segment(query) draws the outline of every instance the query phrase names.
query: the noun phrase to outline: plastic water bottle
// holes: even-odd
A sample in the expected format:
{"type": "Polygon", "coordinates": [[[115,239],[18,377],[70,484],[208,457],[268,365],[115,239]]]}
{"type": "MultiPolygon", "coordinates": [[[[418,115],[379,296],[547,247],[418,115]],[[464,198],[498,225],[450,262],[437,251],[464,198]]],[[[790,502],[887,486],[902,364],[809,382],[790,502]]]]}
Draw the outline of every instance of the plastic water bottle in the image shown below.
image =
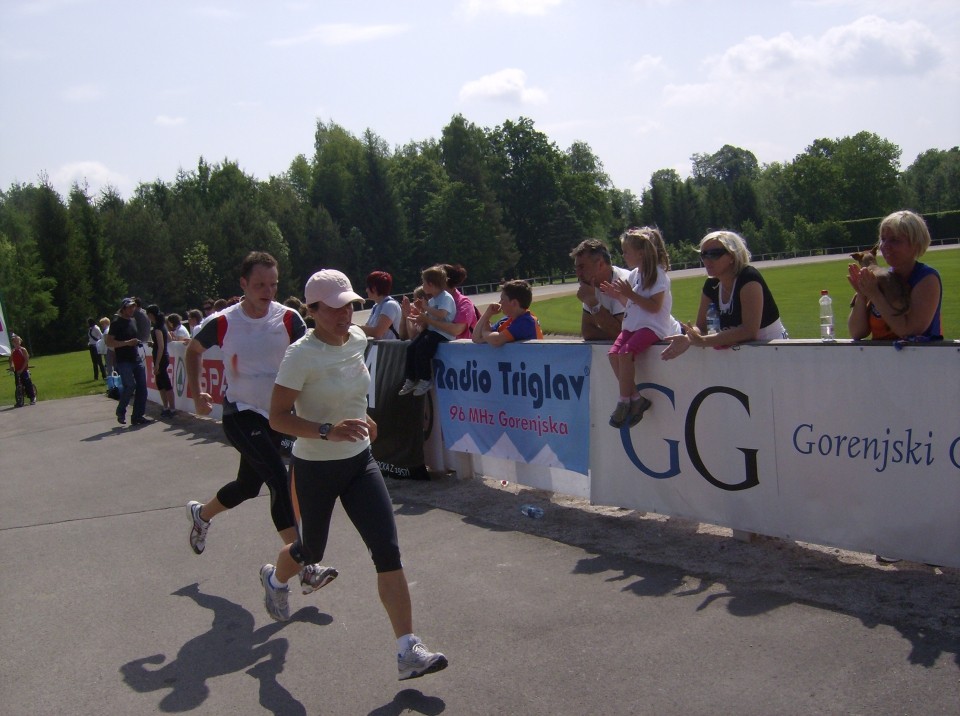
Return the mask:
{"type": "Polygon", "coordinates": [[[821,339],[826,342],[835,340],[834,335],[834,327],[832,305],[832,301],[827,290],[822,290],[819,301],[820,309],[820,323],[821,339]]]}
{"type": "Polygon", "coordinates": [[[539,507],[529,504],[525,504],[521,506],[520,510],[522,514],[533,519],[541,519],[544,515],[544,511],[539,507]]]}
{"type": "Polygon", "coordinates": [[[719,316],[716,305],[715,303],[711,302],[706,314],[707,332],[709,334],[714,334],[719,332],[719,316]]]}

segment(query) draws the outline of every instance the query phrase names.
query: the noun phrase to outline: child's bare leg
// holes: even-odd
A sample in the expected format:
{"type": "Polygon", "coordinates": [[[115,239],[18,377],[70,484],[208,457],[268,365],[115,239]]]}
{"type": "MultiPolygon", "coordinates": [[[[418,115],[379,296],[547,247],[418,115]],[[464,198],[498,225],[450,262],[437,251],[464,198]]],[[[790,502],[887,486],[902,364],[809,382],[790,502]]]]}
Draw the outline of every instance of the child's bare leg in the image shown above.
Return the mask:
{"type": "Polygon", "coordinates": [[[634,357],[632,353],[619,354],[619,369],[618,371],[619,393],[621,400],[628,399],[635,394],[636,390],[634,357]]]}

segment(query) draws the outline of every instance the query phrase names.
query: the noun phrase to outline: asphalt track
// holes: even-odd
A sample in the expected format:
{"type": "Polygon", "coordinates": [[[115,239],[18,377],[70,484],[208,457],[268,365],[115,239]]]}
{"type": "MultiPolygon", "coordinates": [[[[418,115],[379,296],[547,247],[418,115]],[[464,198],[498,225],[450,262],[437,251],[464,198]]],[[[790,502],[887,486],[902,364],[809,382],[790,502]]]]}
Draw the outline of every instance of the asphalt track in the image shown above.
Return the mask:
{"type": "Polygon", "coordinates": [[[373,567],[353,528],[337,508],[326,562],[340,569],[340,578],[314,596],[291,596],[292,621],[277,625],[264,612],[257,569],[279,549],[265,495],[215,519],[202,557],[188,549],[185,502],[210,497],[236,470],[237,454],[223,442],[219,424],[185,415],[139,428],[117,426],[113,401],[96,395],[0,411],[0,553],[5,568],[0,593],[0,702],[4,714],[489,714],[957,714],[960,710],[960,576],[957,571],[915,567],[871,569],[845,563],[829,553],[802,557],[786,546],[746,543],[609,509],[605,512],[537,493],[444,476],[429,482],[390,482],[414,607],[416,630],[430,647],[447,653],[451,666],[443,672],[408,682],[397,682],[394,640],[376,594],[373,567]],[[518,504],[534,499],[547,508],[542,521],[521,517],[518,504]]]}

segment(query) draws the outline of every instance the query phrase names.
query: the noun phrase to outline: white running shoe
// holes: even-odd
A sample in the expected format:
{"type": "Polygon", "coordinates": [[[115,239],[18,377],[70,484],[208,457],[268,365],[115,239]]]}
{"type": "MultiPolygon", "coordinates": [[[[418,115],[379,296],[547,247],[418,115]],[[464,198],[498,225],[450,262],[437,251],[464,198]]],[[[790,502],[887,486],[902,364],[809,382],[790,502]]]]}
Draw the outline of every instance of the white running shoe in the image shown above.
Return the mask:
{"type": "Polygon", "coordinates": [[[410,379],[406,379],[399,392],[398,395],[404,396],[412,392],[416,386],[416,382],[410,379]]]}
{"type": "Polygon", "coordinates": [[[417,382],[414,387],[412,391],[414,396],[421,396],[429,392],[432,386],[431,380],[423,379],[417,382]]]}
{"type": "Polygon", "coordinates": [[[264,603],[266,610],[271,618],[277,621],[288,621],[290,617],[288,600],[289,594],[289,589],[286,585],[279,589],[273,587],[270,583],[270,576],[275,573],[275,567],[271,564],[264,564],[260,570],[260,579],[265,591],[264,603]]]}
{"type": "Polygon", "coordinates": [[[410,647],[402,654],[398,655],[398,669],[399,673],[398,680],[405,680],[419,677],[445,669],[448,665],[447,658],[441,653],[431,653],[419,638],[414,636],[410,647]]]}
{"type": "Polygon", "coordinates": [[[191,522],[191,530],[189,539],[191,547],[197,555],[202,554],[205,548],[205,539],[211,522],[203,521],[200,515],[202,504],[196,501],[190,501],[187,505],[188,516],[191,522]]]}
{"type": "Polygon", "coordinates": [[[335,579],[338,575],[338,571],[334,568],[326,567],[317,563],[307,565],[300,570],[299,575],[300,582],[303,594],[307,595],[322,588],[335,579]]]}

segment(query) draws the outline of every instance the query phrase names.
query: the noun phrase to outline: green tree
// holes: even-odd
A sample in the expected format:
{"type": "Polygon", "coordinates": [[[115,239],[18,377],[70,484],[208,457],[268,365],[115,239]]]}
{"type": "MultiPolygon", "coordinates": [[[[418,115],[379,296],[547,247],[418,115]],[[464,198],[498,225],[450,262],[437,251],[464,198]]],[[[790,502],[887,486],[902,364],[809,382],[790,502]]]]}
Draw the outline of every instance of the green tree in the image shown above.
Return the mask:
{"type": "Polygon", "coordinates": [[[551,214],[560,198],[559,179],[563,166],[563,155],[545,134],[534,129],[532,119],[520,118],[517,122],[507,121],[493,131],[491,138],[496,154],[497,197],[502,207],[504,224],[514,236],[520,254],[517,267],[520,276],[533,276],[568,269],[570,246],[560,247],[549,244],[546,228],[553,219],[551,214]]]}
{"type": "Polygon", "coordinates": [[[960,209],[960,147],[954,147],[948,150],[931,149],[921,153],[901,176],[903,205],[923,213],[935,213],[943,211],[960,209]]]}
{"type": "Polygon", "coordinates": [[[885,215],[899,206],[899,162],[901,151],[898,146],[872,133],[863,131],[853,136],[841,138],[835,142],[832,159],[838,167],[842,185],[841,215],[832,217],[837,220],[863,218],[885,215]]]}
{"type": "MultiPolygon", "coordinates": [[[[10,198],[9,194],[0,194],[0,296],[3,300],[8,326],[23,335],[29,351],[34,352],[33,337],[41,335],[41,331],[58,317],[59,312],[53,300],[54,279],[45,275],[42,262],[30,227],[30,218],[10,198]]],[[[26,190],[21,185],[12,186],[10,194],[20,194],[26,190]]]]}
{"type": "Polygon", "coordinates": [[[352,210],[352,223],[366,239],[368,247],[376,264],[368,267],[386,271],[405,282],[411,278],[405,265],[410,249],[407,241],[399,197],[389,171],[389,151],[385,142],[369,129],[364,134],[363,144],[364,148],[363,160],[355,181],[355,197],[352,210]]]}

